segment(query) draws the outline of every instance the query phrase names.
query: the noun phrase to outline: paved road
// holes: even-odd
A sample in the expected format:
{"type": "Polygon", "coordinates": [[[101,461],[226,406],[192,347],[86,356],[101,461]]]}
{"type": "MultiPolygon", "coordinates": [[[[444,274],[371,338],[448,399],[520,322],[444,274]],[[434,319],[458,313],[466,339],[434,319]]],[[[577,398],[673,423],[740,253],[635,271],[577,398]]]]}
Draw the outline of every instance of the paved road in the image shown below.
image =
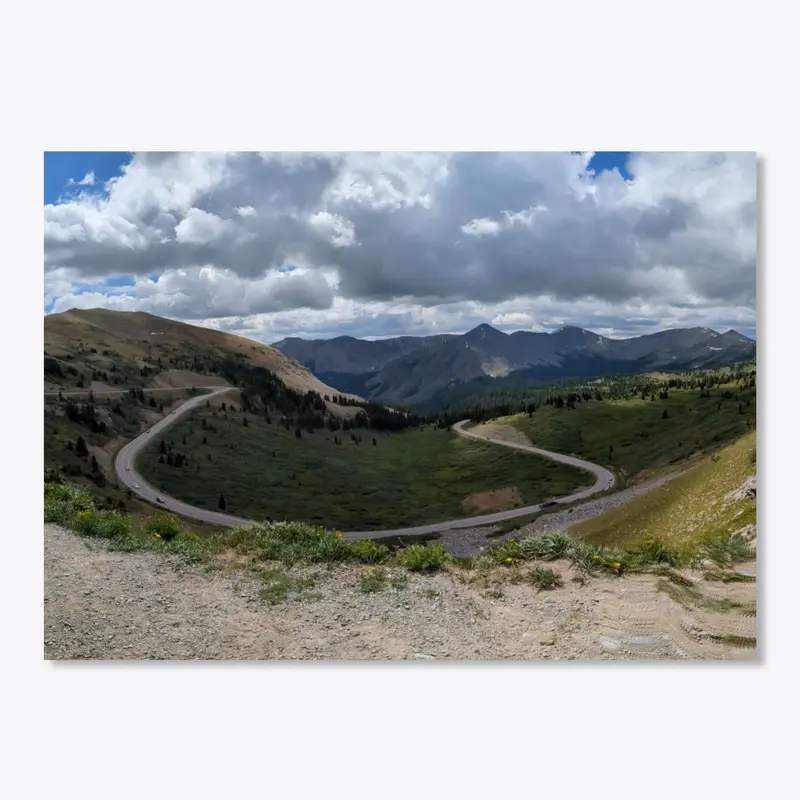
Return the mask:
{"type": "MultiPolygon", "coordinates": [[[[230,391],[232,387],[213,387],[209,394],[198,396],[187,401],[143,434],[123,447],[116,457],[115,468],[120,481],[144,500],[188,518],[224,527],[238,527],[251,524],[251,520],[192,506],[169,496],[151,486],[135,469],[135,460],[138,453],[168,427],[199,404],[203,403],[211,397],[230,391]],[[158,497],[162,499],[162,503],[156,502],[158,497]]],[[[469,421],[464,419],[453,426],[454,431],[459,435],[532,453],[578,468],[594,475],[596,479],[594,485],[559,499],[557,503],[567,503],[586,498],[613,487],[615,479],[613,473],[603,467],[572,456],[556,453],[534,447],[480,436],[462,427],[469,421]]],[[[448,530],[489,525],[527,515],[542,510],[541,504],[478,516],[392,530],[347,532],[343,535],[348,539],[378,539],[405,535],[411,536],[442,532],[448,530]]]]}
{"type": "MultiPolygon", "coordinates": [[[[95,395],[126,394],[130,391],[130,387],[125,389],[107,390],[92,390],[88,389],[61,391],[45,391],[44,396],[57,396],[60,394],[63,396],[82,396],[91,394],[95,395]]],[[[230,386],[222,387],[218,385],[212,386],[174,387],[173,386],[152,388],[142,387],[136,387],[146,393],[153,392],[167,392],[182,391],[191,388],[199,390],[216,390],[221,388],[230,389],[230,386]]]]}

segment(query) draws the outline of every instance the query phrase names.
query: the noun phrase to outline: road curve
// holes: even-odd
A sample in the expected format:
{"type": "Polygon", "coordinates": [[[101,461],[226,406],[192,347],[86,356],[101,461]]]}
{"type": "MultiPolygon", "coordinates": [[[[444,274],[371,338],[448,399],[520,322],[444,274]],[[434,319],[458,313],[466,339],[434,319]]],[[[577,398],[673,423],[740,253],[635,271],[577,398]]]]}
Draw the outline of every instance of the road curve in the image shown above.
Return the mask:
{"type": "MultiPolygon", "coordinates": [[[[219,512],[203,509],[184,503],[151,486],[136,470],[135,459],[141,450],[182,416],[213,396],[230,391],[233,387],[214,387],[210,393],[190,399],[120,450],[115,460],[115,470],[120,481],[143,500],[188,518],[223,527],[239,527],[250,524],[254,521],[219,512]],[[157,502],[159,496],[163,502],[157,502]]],[[[477,435],[462,427],[470,420],[463,420],[453,425],[453,430],[459,435],[539,455],[593,474],[597,480],[592,486],[556,500],[558,504],[584,499],[613,487],[616,477],[608,469],[576,457],[557,453],[530,446],[477,435]]],[[[432,534],[455,529],[488,525],[535,513],[543,508],[543,503],[495,513],[392,530],[344,532],[346,539],[375,539],[432,534]]]]}

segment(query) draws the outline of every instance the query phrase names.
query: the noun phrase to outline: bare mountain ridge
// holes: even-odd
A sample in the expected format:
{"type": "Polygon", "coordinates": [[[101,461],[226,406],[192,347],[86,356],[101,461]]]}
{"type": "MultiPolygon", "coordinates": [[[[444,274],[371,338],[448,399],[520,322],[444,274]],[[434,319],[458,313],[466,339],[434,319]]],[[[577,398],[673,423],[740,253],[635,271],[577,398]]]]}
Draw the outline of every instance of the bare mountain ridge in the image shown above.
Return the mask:
{"type": "Polygon", "coordinates": [[[710,368],[753,359],[756,353],[756,343],[732,329],[722,334],[707,328],[673,329],[627,339],[611,339],[578,327],[568,326],[552,333],[520,331],[507,334],[485,323],[462,335],[414,337],[369,341],[345,337],[327,340],[284,339],[272,346],[296,359],[328,384],[376,400],[414,405],[424,403],[448,389],[477,380],[483,387],[504,381],[519,383],[661,369],[710,368]]]}

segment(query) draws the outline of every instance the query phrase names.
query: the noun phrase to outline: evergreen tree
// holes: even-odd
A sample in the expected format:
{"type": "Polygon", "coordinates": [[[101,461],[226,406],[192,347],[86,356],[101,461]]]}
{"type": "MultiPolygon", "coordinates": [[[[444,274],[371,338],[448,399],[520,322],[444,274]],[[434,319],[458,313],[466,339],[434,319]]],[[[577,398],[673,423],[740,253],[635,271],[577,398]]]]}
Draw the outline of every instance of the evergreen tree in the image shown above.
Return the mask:
{"type": "Polygon", "coordinates": [[[223,511],[227,510],[226,509],[226,502],[224,496],[224,494],[221,494],[219,498],[218,505],[219,509],[223,511]]]}
{"type": "Polygon", "coordinates": [[[77,455],[82,457],[88,455],[88,449],[86,445],[85,441],[82,436],[78,436],[75,445],[75,452],[77,455]]]}

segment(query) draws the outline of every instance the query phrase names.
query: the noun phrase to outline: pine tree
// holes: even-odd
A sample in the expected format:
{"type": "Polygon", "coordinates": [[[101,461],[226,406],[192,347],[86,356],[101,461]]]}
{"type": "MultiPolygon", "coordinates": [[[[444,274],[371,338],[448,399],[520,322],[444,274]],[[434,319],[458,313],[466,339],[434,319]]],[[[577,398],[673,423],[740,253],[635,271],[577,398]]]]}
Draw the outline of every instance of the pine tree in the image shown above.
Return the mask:
{"type": "Polygon", "coordinates": [[[226,511],[226,502],[224,496],[224,494],[221,494],[219,498],[218,505],[219,509],[224,511],[225,509],[226,511]]]}
{"type": "Polygon", "coordinates": [[[82,436],[78,436],[75,445],[75,453],[79,456],[84,456],[88,455],[88,449],[86,445],[85,441],[82,436]]]}

